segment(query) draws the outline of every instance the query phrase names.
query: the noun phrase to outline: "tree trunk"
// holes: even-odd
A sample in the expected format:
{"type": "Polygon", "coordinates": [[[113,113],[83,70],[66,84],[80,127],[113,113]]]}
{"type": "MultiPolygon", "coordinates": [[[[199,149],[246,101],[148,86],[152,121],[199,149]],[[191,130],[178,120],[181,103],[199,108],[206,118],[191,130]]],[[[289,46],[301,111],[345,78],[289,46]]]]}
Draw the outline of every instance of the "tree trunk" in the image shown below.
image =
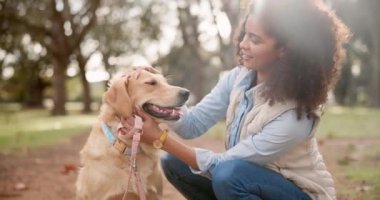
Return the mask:
{"type": "Polygon", "coordinates": [[[54,104],[53,108],[51,112],[52,115],[66,115],[65,102],[66,104],[66,87],[65,83],[66,69],[67,64],[68,66],[68,62],[66,59],[58,58],[53,58],[54,60],[54,71],[52,83],[53,89],[53,100],[54,104]]]}
{"type": "Polygon", "coordinates": [[[222,42],[221,43],[221,47],[220,51],[221,53],[222,67],[225,69],[230,69],[237,65],[237,60],[235,54],[236,49],[235,46],[235,35],[240,33],[235,33],[238,31],[239,23],[239,4],[241,4],[237,1],[223,0],[223,4],[222,9],[227,15],[230,22],[231,27],[230,42],[226,44],[222,42]]]}
{"type": "Polygon", "coordinates": [[[29,89],[27,89],[28,93],[27,92],[25,100],[24,102],[24,106],[28,108],[43,108],[43,92],[46,86],[46,85],[43,80],[40,77],[36,76],[38,77],[35,76],[29,83],[26,87],[29,89]]]}
{"type": "MultiPolygon", "coordinates": [[[[371,56],[372,58],[372,73],[370,91],[370,106],[375,107],[380,107],[380,37],[379,39],[380,31],[380,27],[378,24],[378,18],[374,17],[375,18],[369,18],[371,26],[370,28],[373,45],[373,51],[371,56]]],[[[380,3],[376,1],[373,1],[374,4],[368,4],[371,6],[376,6],[380,5],[380,3]]],[[[371,16],[376,16],[375,14],[376,12],[377,11],[373,10],[373,15],[371,16]]],[[[375,7],[370,7],[373,8],[377,8],[375,7]]]]}
{"type": "Polygon", "coordinates": [[[203,98],[205,90],[204,92],[204,71],[201,69],[204,68],[204,62],[203,64],[201,60],[195,60],[193,61],[195,64],[192,73],[191,79],[190,77],[190,85],[192,86],[192,90],[195,96],[195,102],[198,102],[203,98]]]}
{"type": "Polygon", "coordinates": [[[370,96],[371,94],[370,106],[375,107],[380,107],[380,42],[378,38],[374,38],[375,42],[374,52],[372,56],[372,68],[373,68],[372,72],[371,91],[370,96]]]}
{"type": "Polygon", "coordinates": [[[69,42],[67,36],[63,33],[65,33],[64,26],[64,21],[63,17],[60,12],[56,9],[56,0],[50,0],[48,3],[48,16],[52,23],[50,30],[51,38],[53,43],[52,48],[54,48],[53,57],[53,68],[54,72],[52,84],[53,88],[53,96],[54,106],[51,112],[52,115],[65,115],[66,113],[65,105],[66,101],[66,88],[65,84],[66,74],[66,70],[69,63],[71,53],[70,48],[69,42]]]}
{"type": "Polygon", "coordinates": [[[351,62],[343,64],[341,73],[340,78],[336,85],[334,89],[335,100],[338,105],[342,105],[343,106],[347,105],[348,101],[347,102],[348,98],[350,87],[352,84],[352,78],[351,67],[352,63],[351,62]]]}
{"type": "Polygon", "coordinates": [[[86,63],[86,59],[84,58],[80,52],[79,53],[77,52],[76,54],[79,67],[79,73],[81,81],[83,93],[82,100],[83,104],[83,108],[82,112],[85,113],[90,113],[91,111],[91,96],[90,87],[88,82],[86,78],[86,71],[85,67],[86,63]]]}

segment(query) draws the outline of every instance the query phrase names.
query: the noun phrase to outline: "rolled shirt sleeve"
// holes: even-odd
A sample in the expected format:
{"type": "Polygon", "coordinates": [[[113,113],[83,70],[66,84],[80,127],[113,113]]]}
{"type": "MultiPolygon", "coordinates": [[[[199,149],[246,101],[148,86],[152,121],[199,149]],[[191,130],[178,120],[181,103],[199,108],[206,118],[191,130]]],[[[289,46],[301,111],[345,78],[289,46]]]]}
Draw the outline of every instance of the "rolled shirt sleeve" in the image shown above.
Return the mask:
{"type": "Polygon", "coordinates": [[[303,117],[298,121],[296,113],[294,109],[285,112],[265,126],[261,132],[253,135],[241,141],[236,145],[223,153],[215,153],[209,150],[197,148],[195,149],[196,155],[196,159],[199,169],[198,171],[191,168],[193,173],[202,175],[211,178],[212,176],[212,169],[221,162],[229,160],[241,159],[256,163],[257,164],[263,165],[274,160],[280,156],[304,141],[309,137],[313,126],[313,120],[303,117]]]}
{"type": "Polygon", "coordinates": [[[195,138],[205,133],[208,129],[225,116],[228,107],[229,101],[229,97],[235,80],[240,70],[240,67],[236,67],[229,72],[220,79],[217,84],[208,95],[207,95],[196,105],[191,108],[183,107],[181,119],[176,122],[168,124],[172,130],[178,134],[181,137],[185,139],[190,139],[195,138]]]}

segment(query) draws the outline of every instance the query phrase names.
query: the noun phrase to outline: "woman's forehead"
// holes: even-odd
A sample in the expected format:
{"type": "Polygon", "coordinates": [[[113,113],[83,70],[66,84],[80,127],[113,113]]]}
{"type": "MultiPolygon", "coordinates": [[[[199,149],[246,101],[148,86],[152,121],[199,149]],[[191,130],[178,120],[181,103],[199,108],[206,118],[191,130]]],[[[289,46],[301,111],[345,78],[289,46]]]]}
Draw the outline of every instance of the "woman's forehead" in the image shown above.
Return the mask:
{"type": "Polygon", "coordinates": [[[260,21],[253,15],[249,15],[247,18],[245,25],[245,32],[254,34],[265,38],[267,34],[264,28],[264,27],[260,21]]]}

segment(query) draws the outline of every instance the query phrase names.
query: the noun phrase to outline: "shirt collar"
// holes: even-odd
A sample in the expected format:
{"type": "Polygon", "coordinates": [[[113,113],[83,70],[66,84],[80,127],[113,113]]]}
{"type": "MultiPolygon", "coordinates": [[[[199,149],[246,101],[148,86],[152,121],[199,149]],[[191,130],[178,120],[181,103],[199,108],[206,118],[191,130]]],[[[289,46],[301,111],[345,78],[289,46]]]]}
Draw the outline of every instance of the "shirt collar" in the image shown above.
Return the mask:
{"type": "Polygon", "coordinates": [[[244,72],[243,77],[237,85],[240,88],[244,90],[248,90],[248,89],[252,88],[252,84],[256,78],[256,70],[248,69],[244,67],[243,68],[244,72]]]}

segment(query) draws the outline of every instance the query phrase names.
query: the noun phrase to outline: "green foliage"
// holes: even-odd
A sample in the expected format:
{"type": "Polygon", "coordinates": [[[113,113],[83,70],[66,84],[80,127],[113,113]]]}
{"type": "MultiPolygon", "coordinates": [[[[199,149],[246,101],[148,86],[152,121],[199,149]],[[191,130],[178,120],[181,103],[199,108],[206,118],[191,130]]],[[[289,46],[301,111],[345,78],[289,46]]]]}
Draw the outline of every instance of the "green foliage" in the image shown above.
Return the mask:
{"type": "MultiPolygon", "coordinates": [[[[80,79],[79,77],[75,77],[68,79],[67,82],[66,81],[67,87],[68,100],[71,101],[81,101],[82,99],[82,90],[81,86],[80,79]]],[[[91,97],[93,101],[99,102],[102,100],[102,96],[103,94],[106,90],[106,83],[104,82],[95,82],[93,83],[89,83],[91,91],[91,97]]]]}
{"type": "Polygon", "coordinates": [[[117,71],[117,67],[124,67],[130,65],[131,60],[125,59],[122,63],[118,62],[116,58],[136,54],[142,54],[144,57],[144,52],[160,39],[162,32],[161,27],[165,24],[164,19],[168,12],[168,4],[162,0],[135,1],[115,0],[104,0],[101,6],[98,10],[97,23],[90,32],[89,34],[98,44],[97,50],[101,52],[103,64],[108,72],[113,72],[117,71]]]}
{"type": "MultiPolygon", "coordinates": [[[[69,88],[74,93],[74,98],[83,98],[85,111],[87,106],[91,104],[90,93],[85,79],[86,66],[92,55],[97,54],[102,59],[105,68],[109,73],[117,70],[116,66],[120,65],[124,66],[129,65],[128,61],[117,62],[117,57],[125,57],[135,54],[142,54],[161,38],[162,25],[167,16],[169,7],[165,1],[156,1],[94,0],[65,1],[35,0],[31,1],[18,0],[0,1],[0,89],[0,101],[14,101],[21,102],[28,106],[42,106],[43,98],[52,97],[54,104],[52,114],[61,115],[65,113],[65,102],[73,96],[66,97],[66,85],[61,83],[66,81],[66,71],[68,66],[80,68],[79,73],[83,79],[83,87],[69,88]],[[3,78],[1,74],[4,68],[12,69],[15,73],[11,77],[3,78]]],[[[102,67],[101,63],[91,63],[91,67],[102,67]]]]}
{"type": "Polygon", "coordinates": [[[380,1],[372,0],[349,1],[343,0],[330,0],[331,6],[336,10],[338,15],[342,18],[342,21],[348,25],[351,31],[353,36],[349,45],[347,45],[347,57],[346,62],[343,66],[343,72],[339,83],[335,90],[335,94],[338,96],[337,101],[344,105],[369,105],[375,107],[380,107],[380,61],[379,40],[380,30],[378,21],[379,17],[378,9],[380,6],[380,1]]]}

